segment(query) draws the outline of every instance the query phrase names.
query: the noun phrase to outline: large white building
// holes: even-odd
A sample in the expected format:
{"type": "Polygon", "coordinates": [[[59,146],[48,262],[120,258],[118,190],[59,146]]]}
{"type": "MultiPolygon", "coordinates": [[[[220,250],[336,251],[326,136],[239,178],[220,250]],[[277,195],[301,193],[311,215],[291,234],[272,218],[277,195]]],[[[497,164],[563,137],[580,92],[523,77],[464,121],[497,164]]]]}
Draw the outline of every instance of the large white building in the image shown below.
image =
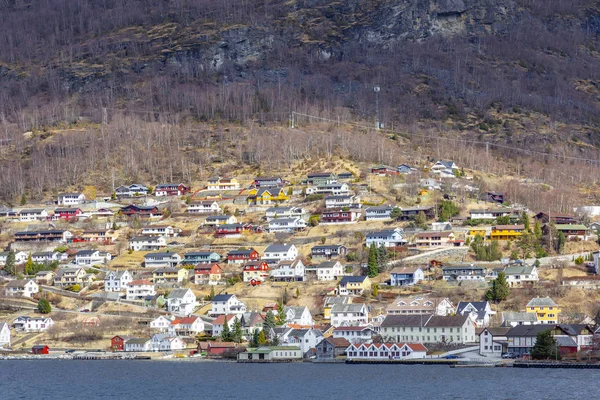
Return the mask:
{"type": "Polygon", "coordinates": [[[35,294],[39,292],[39,286],[34,280],[30,279],[28,280],[12,280],[7,283],[4,288],[6,296],[19,296],[31,298],[35,294]]]}
{"type": "Polygon", "coordinates": [[[127,286],[126,300],[143,300],[148,297],[155,296],[156,292],[153,283],[146,280],[141,279],[130,282],[127,286]]]}
{"type": "Polygon", "coordinates": [[[112,259],[112,255],[110,253],[97,250],[79,250],[75,255],[75,264],[79,266],[84,266],[103,265],[108,263],[112,259]]]}
{"type": "Polygon", "coordinates": [[[164,237],[141,236],[130,239],[130,249],[134,251],[148,251],[159,250],[166,246],[166,241],[164,237]]]}
{"type": "Polygon", "coordinates": [[[368,310],[366,304],[334,304],[331,310],[331,325],[335,327],[344,326],[363,326],[368,324],[368,310]]]}
{"type": "Polygon", "coordinates": [[[81,204],[85,202],[85,195],[81,193],[65,193],[57,196],[57,201],[58,205],[66,205],[64,206],[81,204]]]}
{"type": "Polygon", "coordinates": [[[110,271],[105,275],[104,282],[104,291],[109,292],[120,292],[126,290],[128,284],[134,280],[132,276],[127,270],[117,271],[110,271]]]}
{"type": "Polygon", "coordinates": [[[291,244],[270,244],[265,250],[262,259],[267,260],[271,265],[271,263],[275,264],[281,261],[290,260],[295,260],[298,256],[298,250],[295,245],[291,244]]]}
{"type": "Polygon", "coordinates": [[[170,292],[167,299],[167,310],[171,313],[177,315],[184,316],[191,315],[195,309],[198,305],[195,294],[193,293],[191,289],[187,288],[188,289],[175,289],[170,292]]]}
{"type": "Polygon", "coordinates": [[[379,331],[384,340],[392,340],[401,343],[409,342],[422,343],[470,344],[476,342],[475,326],[469,315],[442,316],[438,316],[427,314],[419,315],[388,315],[380,325],[379,331]]]}
{"type": "Polygon", "coordinates": [[[233,294],[220,294],[215,296],[212,301],[212,306],[211,310],[210,315],[215,316],[226,314],[231,314],[240,315],[246,312],[246,305],[241,301],[233,294]]]}

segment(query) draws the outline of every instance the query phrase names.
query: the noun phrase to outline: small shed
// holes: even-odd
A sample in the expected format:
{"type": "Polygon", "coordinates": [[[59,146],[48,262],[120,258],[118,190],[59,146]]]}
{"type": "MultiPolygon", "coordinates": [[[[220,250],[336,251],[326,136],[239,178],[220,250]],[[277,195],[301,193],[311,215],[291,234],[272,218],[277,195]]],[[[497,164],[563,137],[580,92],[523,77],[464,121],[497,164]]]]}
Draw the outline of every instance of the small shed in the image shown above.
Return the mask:
{"type": "Polygon", "coordinates": [[[34,345],[32,348],[32,354],[49,354],[49,347],[46,345],[34,345]]]}

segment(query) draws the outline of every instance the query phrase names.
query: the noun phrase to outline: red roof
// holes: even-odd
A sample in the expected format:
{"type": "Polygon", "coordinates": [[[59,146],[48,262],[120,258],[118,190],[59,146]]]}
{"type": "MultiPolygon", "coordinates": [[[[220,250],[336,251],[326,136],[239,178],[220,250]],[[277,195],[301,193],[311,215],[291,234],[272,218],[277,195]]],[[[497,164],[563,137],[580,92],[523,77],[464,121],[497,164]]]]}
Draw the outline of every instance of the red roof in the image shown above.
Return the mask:
{"type": "Polygon", "coordinates": [[[170,325],[180,325],[178,324],[186,325],[190,325],[194,323],[198,318],[197,316],[189,316],[191,317],[186,317],[178,319],[176,319],[170,323],[172,324],[170,325]]]}
{"type": "Polygon", "coordinates": [[[213,325],[223,325],[225,321],[225,317],[227,317],[227,321],[229,321],[235,317],[234,315],[230,314],[228,315],[220,315],[213,321],[213,325]]]}
{"type": "Polygon", "coordinates": [[[366,329],[370,329],[369,327],[365,326],[351,326],[343,327],[342,326],[334,328],[334,331],[361,331],[366,329]]]}
{"type": "Polygon", "coordinates": [[[407,343],[406,345],[409,347],[414,351],[427,351],[427,349],[423,344],[417,343],[407,343]]]}
{"type": "Polygon", "coordinates": [[[140,280],[135,280],[129,283],[130,286],[137,285],[154,285],[150,281],[142,279],[138,279],[140,280]]]}

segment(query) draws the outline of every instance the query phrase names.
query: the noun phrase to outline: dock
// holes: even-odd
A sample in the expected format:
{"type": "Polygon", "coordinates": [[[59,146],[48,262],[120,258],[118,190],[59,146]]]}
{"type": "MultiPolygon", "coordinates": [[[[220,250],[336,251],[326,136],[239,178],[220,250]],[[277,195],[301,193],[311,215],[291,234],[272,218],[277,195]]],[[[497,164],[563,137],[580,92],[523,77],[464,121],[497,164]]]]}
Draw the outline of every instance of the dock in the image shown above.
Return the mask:
{"type": "Polygon", "coordinates": [[[580,362],[582,363],[566,362],[515,362],[513,365],[514,368],[545,368],[568,369],[600,369],[600,364],[595,364],[580,362]]]}
{"type": "Polygon", "coordinates": [[[408,365],[456,365],[460,360],[448,359],[418,359],[396,360],[383,359],[381,360],[355,359],[350,360],[346,360],[346,364],[369,364],[408,365]]]}

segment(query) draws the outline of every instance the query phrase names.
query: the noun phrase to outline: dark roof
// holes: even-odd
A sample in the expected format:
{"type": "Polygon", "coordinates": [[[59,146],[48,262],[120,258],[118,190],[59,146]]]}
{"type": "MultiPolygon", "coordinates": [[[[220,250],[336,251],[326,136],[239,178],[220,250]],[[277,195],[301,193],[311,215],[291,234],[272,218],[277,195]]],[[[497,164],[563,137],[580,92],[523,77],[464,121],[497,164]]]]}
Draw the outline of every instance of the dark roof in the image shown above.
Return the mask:
{"type": "Polygon", "coordinates": [[[358,283],[364,282],[367,278],[366,276],[345,276],[341,279],[340,284],[351,283],[357,282],[358,283]]]}
{"type": "Polygon", "coordinates": [[[458,303],[456,313],[461,315],[463,311],[465,307],[466,307],[470,304],[474,306],[479,313],[479,311],[483,311],[485,310],[488,303],[487,301],[478,301],[470,302],[466,301],[462,301],[458,303]]]}
{"type": "Polygon", "coordinates": [[[553,325],[547,325],[541,324],[543,325],[518,325],[514,327],[509,331],[506,334],[507,337],[519,336],[520,337],[535,337],[539,333],[547,330],[551,330],[553,327],[553,325]]]}
{"type": "Polygon", "coordinates": [[[464,325],[465,321],[469,318],[468,315],[440,316],[434,316],[427,322],[426,326],[437,327],[453,327],[460,326],[464,325]]]}
{"type": "Polygon", "coordinates": [[[379,327],[393,327],[404,326],[408,327],[413,326],[425,326],[426,322],[433,316],[430,314],[425,314],[421,315],[387,315],[379,327]]]}
{"type": "Polygon", "coordinates": [[[221,294],[214,296],[213,301],[213,302],[218,301],[227,301],[234,295],[230,294],[221,294]]]}

